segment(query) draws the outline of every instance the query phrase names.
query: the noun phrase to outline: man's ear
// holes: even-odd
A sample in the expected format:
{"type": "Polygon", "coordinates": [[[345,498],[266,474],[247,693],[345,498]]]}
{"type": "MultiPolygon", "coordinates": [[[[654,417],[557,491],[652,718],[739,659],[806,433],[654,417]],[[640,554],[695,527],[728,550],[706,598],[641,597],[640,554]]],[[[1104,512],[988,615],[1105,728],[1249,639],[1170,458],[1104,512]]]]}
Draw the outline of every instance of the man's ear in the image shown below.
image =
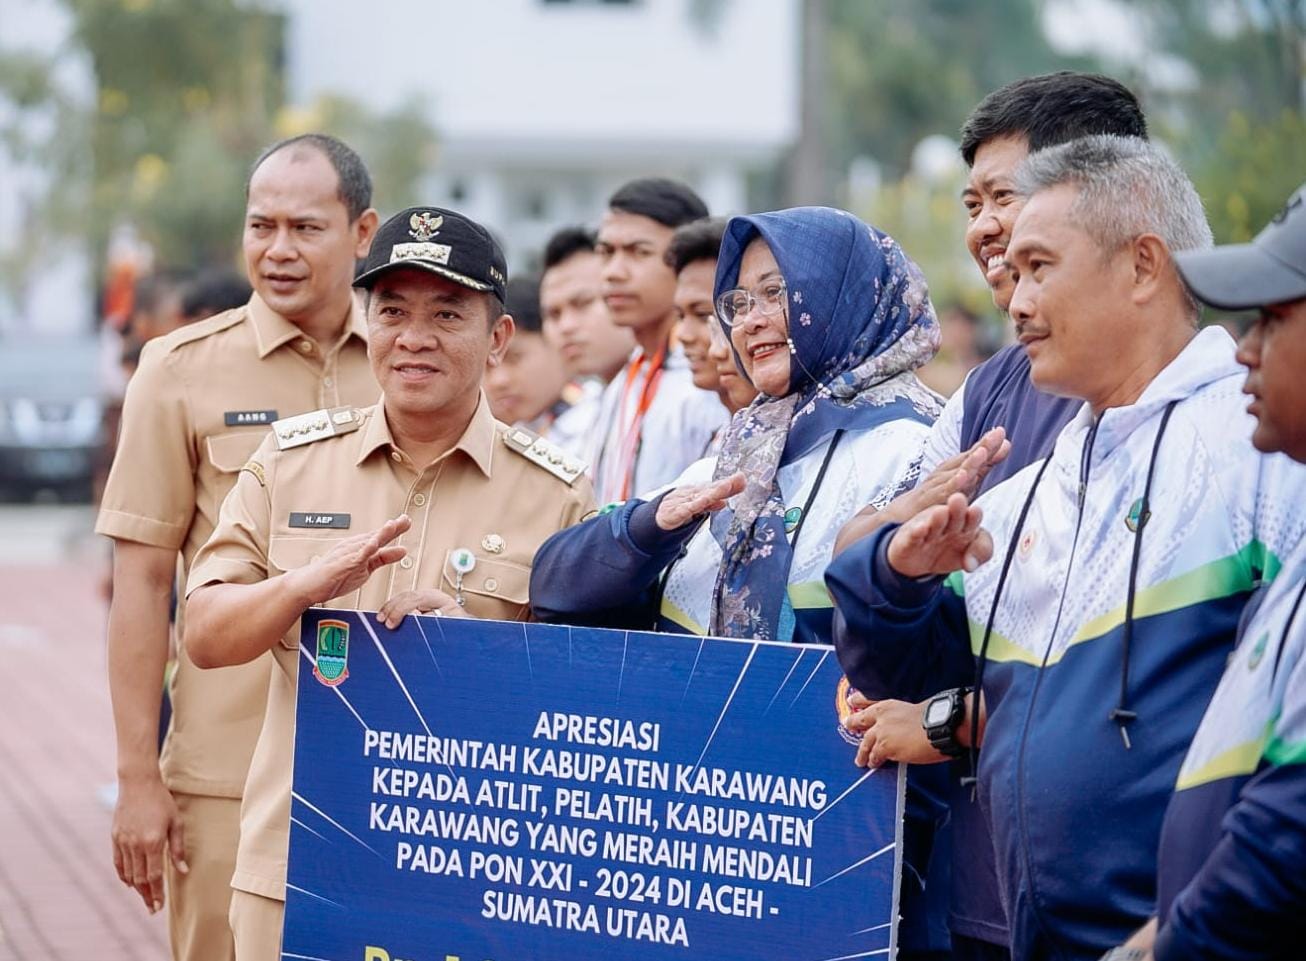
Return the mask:
{"type": "Polygon", "coordinates": [[[355,260],[361,260],[366,258],[376,234],[379,223],[379,216],[375,208],[368,208],[358,217],[353,226],[355,234],[355,260]]]}
{"type": "Polygon", "coordinates": [[[1171,255],[1163,240],[1155,234],[1148,233],[1138,237],[1132,243],[1133,299],[1135,304],[1142,305],[1152,300],[1162,288],[1168,284],[1176,273],[1171,255]]]}
{"type": "Polygon", "coordinates": [[[504,313],[498,317],[491,327],[490,332],[490,350],[486,360],[489,367],[498,366],[515,332],[515,323],[511,315],[504,313]]]}

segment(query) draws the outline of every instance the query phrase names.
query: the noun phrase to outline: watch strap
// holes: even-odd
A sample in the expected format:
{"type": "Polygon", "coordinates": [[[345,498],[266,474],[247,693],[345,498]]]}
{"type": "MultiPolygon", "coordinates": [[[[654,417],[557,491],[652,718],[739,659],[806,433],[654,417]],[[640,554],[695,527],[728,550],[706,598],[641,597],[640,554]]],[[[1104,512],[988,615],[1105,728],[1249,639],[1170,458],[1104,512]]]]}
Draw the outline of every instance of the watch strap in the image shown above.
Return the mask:
{"type": "Polygon", "coordinates": [[[965,715],[965,697],[973,690],[967,686],[938,693],[927,705],[927,713],[931,704],[941,698],[948,697],[952,703],[948,718],[941,724],[924,727],[926,735],[933,749],[951,758],[961,758],[967,750],[957,741],[956,732],[965,715]]]}

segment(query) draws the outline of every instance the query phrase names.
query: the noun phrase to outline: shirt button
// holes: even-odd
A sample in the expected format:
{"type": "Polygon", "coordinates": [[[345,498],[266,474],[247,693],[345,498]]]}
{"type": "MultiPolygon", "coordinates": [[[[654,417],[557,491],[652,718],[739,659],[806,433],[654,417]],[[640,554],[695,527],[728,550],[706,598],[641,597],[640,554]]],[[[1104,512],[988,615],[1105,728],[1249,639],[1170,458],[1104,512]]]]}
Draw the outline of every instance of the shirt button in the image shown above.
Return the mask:
{"type": "Polygon", "coordinates": [[[401,454],[397,451],[392,451],[390,455],[393,462],[399,463],[402,459],[401,454]]]}
{"type": "Polygon", "coordinates": [[[334,386],[334,381],[332,377],[326,377],[323,381],[324,386],[329,387],[334,386]]]}
{"type": "Polygon", "coordinates": [[[498,584],[497,579],[491,578],[487,578],[484,583],[484,588],[486,591],[493,592],[497,590],[498,584]]]}
{"type": "Polygon", "coordinates": [[[427,499],[425,493],[416,493],[412,499],[415,506],[421,507],[425,504],[427,499]]]}
{"type": "Polygon", "coordinates": [[[400,566],[406,570],[412,568],[414,562],[410,556],[405,556],[400,561],[400,566]]]}
{"type": "Polygon", "coordinates": [[[307,354],[313,352],[313,346],[310,341],[301,339],[298,343],[298,349],[303,353],[307,354]]]}

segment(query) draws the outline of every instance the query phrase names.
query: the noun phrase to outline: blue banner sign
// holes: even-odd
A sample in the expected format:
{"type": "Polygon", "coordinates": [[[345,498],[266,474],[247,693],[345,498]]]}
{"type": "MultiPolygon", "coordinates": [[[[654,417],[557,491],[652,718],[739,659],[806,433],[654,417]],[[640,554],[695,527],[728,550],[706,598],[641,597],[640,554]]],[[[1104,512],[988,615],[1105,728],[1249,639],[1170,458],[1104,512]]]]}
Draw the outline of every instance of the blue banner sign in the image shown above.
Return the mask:
{"type": "Polygon", "coordinates": [[[904,776],[893,766],[867,772],[853,765],[855,739],[845,729],[847,690],[831,648],[423,616],[408,618],[393,632],[363,612],[312,610],[303,619],[283,958],[329,961],[828,961],[889,955],[894,944],[904,776]]]}

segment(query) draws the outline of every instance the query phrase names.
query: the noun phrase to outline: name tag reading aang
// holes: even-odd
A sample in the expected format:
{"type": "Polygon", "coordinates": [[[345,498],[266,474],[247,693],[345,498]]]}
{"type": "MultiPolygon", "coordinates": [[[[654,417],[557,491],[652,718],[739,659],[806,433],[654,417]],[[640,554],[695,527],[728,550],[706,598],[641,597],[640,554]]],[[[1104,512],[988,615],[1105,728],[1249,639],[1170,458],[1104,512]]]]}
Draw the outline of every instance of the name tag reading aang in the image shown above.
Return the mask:
{"type": "Polygon", "coordinates": [[[224,425],[229,427],[238,426],[247,426],[270,425],[279,418],[276,410],[250,410],[248,411],[224,411],[224,425]]]}
{"type": "Polygon", "coordinates": [[[350,513],[303,512],[290,512],[289,527],[294,528],[346,529],[350,527],[351,517],[350,513]]]}

